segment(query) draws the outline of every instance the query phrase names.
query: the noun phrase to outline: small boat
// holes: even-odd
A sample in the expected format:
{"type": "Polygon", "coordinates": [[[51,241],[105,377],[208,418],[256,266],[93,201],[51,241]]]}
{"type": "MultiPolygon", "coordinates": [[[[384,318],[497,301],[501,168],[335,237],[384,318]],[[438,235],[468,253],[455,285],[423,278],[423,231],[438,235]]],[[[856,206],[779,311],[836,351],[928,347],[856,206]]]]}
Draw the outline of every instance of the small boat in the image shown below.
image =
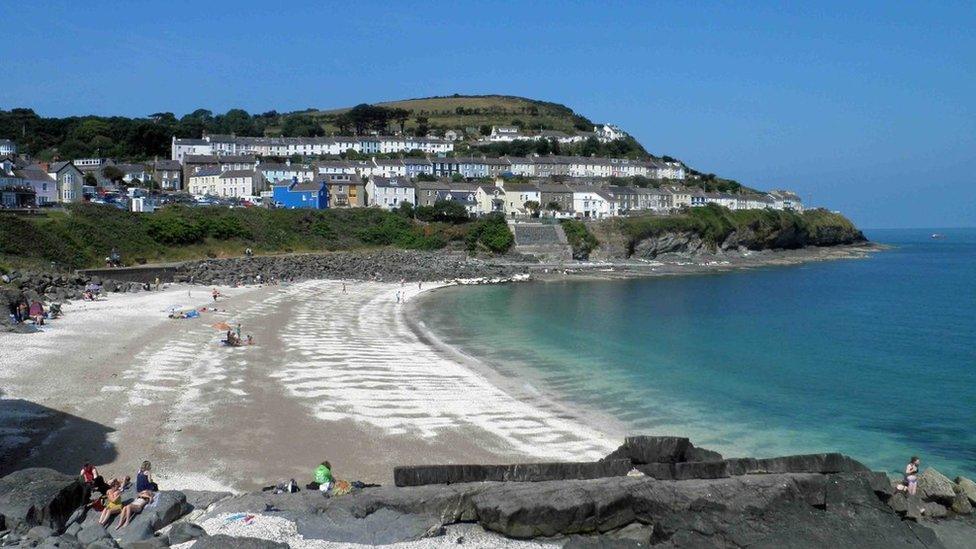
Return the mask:
{"type": "Polygon", "coordinates": [[[929,237],[932,239],[944,239],[947,237],[943,234],[939,233],[934,233],[929,237]]]}

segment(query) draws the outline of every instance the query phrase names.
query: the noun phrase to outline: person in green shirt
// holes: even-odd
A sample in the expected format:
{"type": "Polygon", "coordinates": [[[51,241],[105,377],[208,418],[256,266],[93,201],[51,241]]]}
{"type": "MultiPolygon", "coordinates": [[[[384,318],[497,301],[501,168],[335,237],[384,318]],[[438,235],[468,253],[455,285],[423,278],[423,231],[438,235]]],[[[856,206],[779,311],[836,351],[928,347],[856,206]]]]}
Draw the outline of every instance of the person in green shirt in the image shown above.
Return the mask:
{"type": "Polygon", "coordinates": [[[328,461],[324,461],[318,466],[316,468],[314,472],[314,482],[318,485],[318,489],[324,492],[329,490],[331,486],[333,478],[332,475],[332,467],[328,461]]]}

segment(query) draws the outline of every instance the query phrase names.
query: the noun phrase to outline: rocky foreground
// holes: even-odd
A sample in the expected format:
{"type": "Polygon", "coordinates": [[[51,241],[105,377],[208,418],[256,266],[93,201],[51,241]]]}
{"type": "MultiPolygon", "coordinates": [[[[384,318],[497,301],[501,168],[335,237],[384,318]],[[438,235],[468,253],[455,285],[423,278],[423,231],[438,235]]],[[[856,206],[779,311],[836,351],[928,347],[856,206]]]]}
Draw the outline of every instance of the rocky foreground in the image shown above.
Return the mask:
{"type": "Polygon", "coordinates": [[[954,483],[931,468],[920,474],[918,495],[906,498],[886,477],[841,454],[822,454],[763,459],[728,459],[676,437],[634,437],[600,462],[488,466],[426,466],[397,468],[395,487],[360,488],[346,495],[328,497],[319,492],[230,494],[202,492],[161,491],[158,501],[120,531],[100,527],[94,514],[79,511],[89,495],[77,479],[44,469],[20,470],[0,480],[0,545],[28,547],[163,547],[194,542],[193,547],[287,547],[253,527],[254,538],[234,538],[199,526],[225,523],[248,516],[271,517],[294,525],[293,543],[307,544],[319,540],[340,544],[387,544],[439,538],[446,544],[466,544],[449,529],[462,523],[497,535],[499,544],[507,538],[543,540],[562,547],[972,547],[976,541],[976,525],[971,516],[976,497],[976,484],[960,476],[954,483]]]}

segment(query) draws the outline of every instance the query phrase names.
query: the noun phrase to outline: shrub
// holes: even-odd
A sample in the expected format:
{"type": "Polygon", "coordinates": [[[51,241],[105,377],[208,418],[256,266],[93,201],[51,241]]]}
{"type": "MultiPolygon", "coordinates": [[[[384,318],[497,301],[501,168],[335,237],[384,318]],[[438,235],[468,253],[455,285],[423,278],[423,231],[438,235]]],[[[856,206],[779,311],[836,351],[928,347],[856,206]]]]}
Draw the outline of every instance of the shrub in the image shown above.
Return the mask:
{"type": "Polygon", "coordinates": [[[591,233],[583,222],[573,219],[563,219],[560,222],[569,243],[573,251],[573,257],[576,259],[587,259],[589,255],[599,244],[597,238],[591,233]]]}
{"type": "Polygon", "coordinates": [[[476,221],[468,232],[466,239],[468,249],[473,251],[481,247],[493,253],[503,253],[509,250],[514,243],[514,238],[503,216],[499,214],[493,214],[476,221]]]}

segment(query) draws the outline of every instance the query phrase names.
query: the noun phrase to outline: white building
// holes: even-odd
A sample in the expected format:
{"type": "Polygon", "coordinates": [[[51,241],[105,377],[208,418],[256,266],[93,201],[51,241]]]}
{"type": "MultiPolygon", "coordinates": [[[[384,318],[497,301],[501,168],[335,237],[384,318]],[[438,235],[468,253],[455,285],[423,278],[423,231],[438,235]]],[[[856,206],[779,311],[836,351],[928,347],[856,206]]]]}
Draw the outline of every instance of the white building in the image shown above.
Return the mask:
{"type": "Polygon", "coordinates": [[[194,173],[187,174],[185,178],[187,183],[187,191],[191,194],[197,196],[207,195],[212,196],[217,196],[218,190],[218,183],[220,176],[223,172],[219,167],[209,167],[201,169],[194,173]]]}
{"type": "Polygon", "coordinates": [[[594,133],[600,142],[609,142],[617,139],[621,139],[627,136],[627,134],[615,125],[609,124],[604,124],[602,125],[594,126],[594,133]]]}
{"type": "Polygon", "coordinates": [[[213,149],[208,141],[201,139],[179,139],[173,136],[171,147],[171,160],[175,160],[182,163],[186,155],[209,155],[213,154],[213,149]]]}
{"type": "Polygon", "coordinates": [[[574,210],[578,217],[594,219],[601,219],[615,215],[614,201],[610,195],[605,191],[596,187],[584,186],[572,186],[574,210]]]}
{"type": "Polygon", "coordinates": [[[409,203],[416,206],[415,187],[404,177],[394,177],[372,176],[366,184],[367,204],[373,206],[388,210],[397,209],[402,203],[409,203]]]}
{"type": "Polygon", "coordinates": [[[7,139],[0,139],[0,156],[14,155],[17,151],[17,147],[15,143],[11,140],[7,139]]]}
{"type": "Polygon", "coordinates": [[[526,202],[535,202],[541,206],[541,194],[539,188],[534,185],[524,183],[502,182],[501,185],[504,191],[503,202],[504,213],[508,217],[517,217],[531,215],[532,212],[525,207],[526,202]]]}

